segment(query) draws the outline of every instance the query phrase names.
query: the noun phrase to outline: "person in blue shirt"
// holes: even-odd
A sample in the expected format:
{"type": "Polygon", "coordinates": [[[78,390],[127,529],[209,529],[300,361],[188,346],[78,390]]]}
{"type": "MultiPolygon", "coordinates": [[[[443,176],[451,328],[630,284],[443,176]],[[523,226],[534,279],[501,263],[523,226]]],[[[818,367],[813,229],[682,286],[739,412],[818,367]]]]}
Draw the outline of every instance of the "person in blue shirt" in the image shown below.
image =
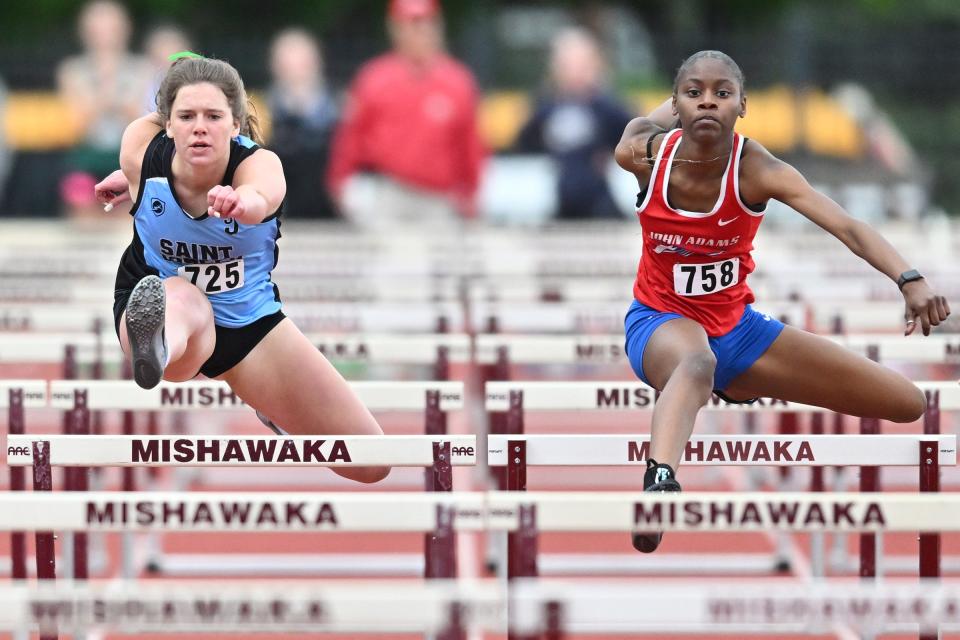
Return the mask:
{"type": "MultiPolygon", "coordinates": [[[[226,381],[237,395],[271,422],[292,434],[383,434],[378,424],[337,371],[282,312],[279,291],[270,278],[278,257],[279,215],[286,190],[283,168],[276,154],[260,147],[257,120],[247,109],[247,98],[240,75],[229,63],[188,53],[174,62],[159,88],[156,112],[132,122],[124,133],[120,154],[122,183],[115,174],[97,186],[97,198],[113,203],[129,197],[133,199],[134,237],[120,260],[115,289],[114,313],[119,340],[132,363],[135,381],[143,388],[154,388],[161,380],[186,381],[199,374],[226,381]]],[[[337,468],[339,474],[363,482],[375,482],[387,476],[388,468],[337,468]]]]}
{"type": "Polygon", "coordinates": [[[616,219],[626,217],[616,203],[607,183],[607,173],[612,164],[614,151],[624,128],[633,117],[605,87],[604,59],[596,39],[582,28],[569,28],[558,33],[551,42],[550,81],[548,90],[538,98],[534,111],[517,136],[513,149],[525,153],[547,153],[557,166],[557,219],[616,219]]]}

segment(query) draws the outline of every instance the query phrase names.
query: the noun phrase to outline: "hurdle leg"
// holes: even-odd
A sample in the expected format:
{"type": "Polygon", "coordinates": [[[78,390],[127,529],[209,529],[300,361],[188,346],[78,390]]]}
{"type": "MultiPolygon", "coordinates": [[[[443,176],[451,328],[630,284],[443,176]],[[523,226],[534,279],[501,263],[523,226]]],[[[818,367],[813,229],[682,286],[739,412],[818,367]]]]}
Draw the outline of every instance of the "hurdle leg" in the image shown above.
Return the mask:
{"type": "MultiPolygon", "coordinates": [[[[438,505],[436,512],[437,521],[435,530],[431,533],[427,534],[424,577],[429,580],[434,579],[454,579],[457,573],[456,568],[455,537],[453,528],[454,508],[450,506],[438,505]]],[[[451,618],[444,630],[435,635],[426,636],[427,640],[466,640],[458,610],[455,604],[451,612],[451,618]]],[[[443,443],[448,449],[450,443],[443,443]]]]}
{"type": "MultiPolygon", "coordinates": [[[[935,439],[921,441],[919,445],[920,449],[919,486],[920,492],[940,492],[939,447],[935,439]]],[[[921,580],[939,578],[941,574],[941,537],[939,533],[929,532],[920,532],[919,537],[919,576],[921,580]]],[[[924,417],[924,433],[931,436],[940,433],[939,392],[926,391],[927,406],[924,417]]],[[[939,636],[939,628],[921,629],[920,640],[937,640],[939,636]]]]}
{"type": "MultiPolygon", "coordinates": [[[[55,581],[55,540],[53,532],[45,531],[38,531],[35,535],[37,577],[40,580],[55,581]]],[[[50,448],[49,441],[36,441],[32,443],[33,463],[33,485],[34,491],[52,491],[52,471],[49,458],[50,448]]],[[[55,626],[54,628],[40,628],[40,640],[57,640],[58,636],[55,626]]]]}
{"type": "MultiPolygon", "coordinates": [[[[791,556],[790,551],[792,544],[790,532],[780,531],[776,533],[776,549],[774,561],[774,571],[778,573],[789,573],[791,569],[791,556]]],[[[778,433],[782,436],[787,437],[796,435],[799,431],[798,426],[798,414],[791,412],[787,412],[780,415],[778,423],[778,433]]],[[[796,482],[796,476],[788,466],[778,467],[779,486],[782,491],[785,487],[789,491],[791,483],[796,482]]]]}
{"type": "MultiPolygon", "coordinates": [[[[536,505],[520,505],[518,516],[519,523],[517,530],[508,533],[507,575],[508,581],[518,578],[532,578],[537,576],[538,535],[536,525],[536,505]]],[[[513,631],[514,625],[508,608],[508,640],[536,640],[537,636],[517,633],[513,631]]]]}
{"type": "Polygon", "coordinates": [[[433,367],[433,380],[442,381],[448,381],[450,378],[450,370],[449,349],[446,345],[437,346],[437,355],[433,367]]]}
{"type": "MultiPolygon", "coordinates": [[[[456,578],[456,539],[452,524],[452,510],[447,507],[438,507],[437,520],[437,529],[425,535],[425,579],[456,578]]],[[[432,482],[427,483],[426,491],[452,491],[451,443],[447,442],[435,442],[433,446],[434,464],[430,469],[432,482]]]]}
{"type": "MultiPolygon", "coordinates": [[[[836,572],[847,573],[853,571],[852,560],[847,548],[847,534],[843,532],[834,532],[832,536],[832,544],[829,554],[830,566],[836,572]]],[[[846,491],[849,483],[849,475],[845,467],[838,466],[832,468],[833,474],[833,479],[830,490],[837,492],[846,491]]],[[[834,413],[833,417],[832,434],[837,435],[844,435],[844,414],[834,413]]]]}
{"type": "MultiPolygon", "coordinates": [[[[424,431],[425,435],[438,436],[446,435],[448,430],[447,416],[445,412],[440,409],[440,395],[438,390],[427,390],[425,400],[425,418],[424,431]]],[[[438,480],[436,462],[436,457],[434,467],[428,467],[424,469],[425,477],[425,487],[426,491],[440,490],[435,488],[438,480]]],[[[446,465],[450,460],[448,452],[446,465]]]]}
{"type": "MultiPolygon", "coordinates": [[[[27,580],[26,561],[26,540],[24,532],[11,532],[11,573],[14,580],[27,580]]],[[[9,400],[8,407],[8,430],[10,435],[22,435],[24,431],[23,389],[10,389],[8,395],[9,400]]],[[[10,466],[10,491],[25,491],[25,470],[21,467],[10,466]]]]}
{"type": "MultiPolygon", "coordinates": [[[[126,531],[121,534],[121,578],[132,579],[136,577],[134,566],[135,544],[133,532],[126,531]]],[[[123,467],[121,471],[122,475],[122,483],[121,490],[125,492],[131,492],[136,490],[135,479],[135,467],[123,467]]],[[[134,412],[125,410],[122,414],[122,434],[127,435],[134,435],[134,412]]]]}
{"type": "Polygon", "coordinates": [[[556,601],[547,601],[544,606],[545,627],[544,632],[544,640],[562,640],[564,635],[563,624],[562,620],[563,616],[562,606],[560,602],[556,601]]]}
{"type": "MultiPolygon", "coordinates": [[[[88,540],[86,532],[75,532],[72,539],[73,549],[73,573],[72,577],[76,580],[87,580],[89,576],[88,565],[88,540]]],[[[71,433],[78,435],[90,435],[90,414],[87,407],[88,395],[87,390],[76,390],[75,395],[75,405],[72,415],[71,433]]],[[[72,490],[82,492],[88,491],[88,467],[75,467],[73,471],[73,485],[72,490]]]]}
{"type": "Polygon", "coordinates": [[[462,603],[458,602],[452,602],[449,608],[449,619],[446,627],[441,633],[436,636],[436,640],[466,640],[467,635],[463,620],[464,616],[464,607],[462,603]]]}
{"type": "MultiPolygon", "coordinates": [[[[502,469],[498,467],[499,475],[499,490],[526,491],[526,471],[525,440],[508,440],[508,465],[502,469]]],[[[488,565],[492,567],[491,571],[501,575],[504,568],[503,559],[509,555],[510,539],[511,534],[504,534],[500,532],[488,532],[488,565]]],[[[509,408],[504,417],[504,432],[509,435],[523,435],[524,428],[523,391],[511,390],[509,396],[509,408]]]]}
{"type": "MultiPolygon", "coordinates": [[[[825,534],[819,530],[810,534],[811,556],[811,572],[813,577],[820,578],[825,577],[825,534]]],[[[811,492],[823,493],[824,489],[823,467],[816,466],[811,468],[811,492]]],[[[818,411],[811,416],[811,434],[815,436],[824,434],[824,415],[818,411]]]]}

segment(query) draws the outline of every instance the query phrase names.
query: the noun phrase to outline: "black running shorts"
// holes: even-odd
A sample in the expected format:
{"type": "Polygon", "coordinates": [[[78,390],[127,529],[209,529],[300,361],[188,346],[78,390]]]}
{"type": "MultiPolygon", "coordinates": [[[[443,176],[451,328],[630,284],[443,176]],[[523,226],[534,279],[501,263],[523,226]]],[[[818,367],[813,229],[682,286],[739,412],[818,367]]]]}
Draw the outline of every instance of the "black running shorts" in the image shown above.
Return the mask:
{"type": "MultiPolygon", "coordinates": [[[[213,353],[201,367],[199,373],[211,378],[221,375],[240,363],[274,327],[286,317],[281,310],[241,327],[232,328],[215,325],[216,339],[213,353]]],[[[120,322],[132,290],[118,289],[115,293],[114,307],[115,329],[119,338],[120,322]]]]}

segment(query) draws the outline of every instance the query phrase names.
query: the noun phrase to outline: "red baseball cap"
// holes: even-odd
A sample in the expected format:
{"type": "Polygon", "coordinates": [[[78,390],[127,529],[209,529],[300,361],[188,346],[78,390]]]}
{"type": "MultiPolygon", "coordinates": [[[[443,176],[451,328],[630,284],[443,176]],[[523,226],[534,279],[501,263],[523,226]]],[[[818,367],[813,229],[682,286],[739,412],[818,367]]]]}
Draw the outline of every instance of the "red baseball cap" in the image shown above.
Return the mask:
{"type": "Polygon", "coordinates": [[[395,20],[406,20],[420,18],[431,18],[437,16],[440,12],[440,8],[438,0],[390,0],[388,12],[390,17],[395,20]]]}

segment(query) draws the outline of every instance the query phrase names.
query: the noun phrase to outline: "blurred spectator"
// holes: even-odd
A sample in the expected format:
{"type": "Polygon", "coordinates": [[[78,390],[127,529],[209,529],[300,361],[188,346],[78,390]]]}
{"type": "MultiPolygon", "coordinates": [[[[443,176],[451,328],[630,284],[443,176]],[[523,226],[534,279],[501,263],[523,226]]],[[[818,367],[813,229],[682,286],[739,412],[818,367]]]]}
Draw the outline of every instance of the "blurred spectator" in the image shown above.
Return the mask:
{"type": "Polygon", "coordinates": [[[334,209],[325,187],[324,178],[327,168],[331,139],[338,115],[337,105],[328,91],[324,76],[324,63],[319,43],[313,36],[303,29],[294,28],[281,31],[273,41],[271,52],[271,65],[272,81],[267,98],[272,124],[269,148],[281,158],[287,183],[284,216],[292,217],[334,218],[334,209]]]}
{"type": "Polygon", "coordinates": [[[172,54],[193,49],[192,43],[186,32],[178,26],[173,24],[162,24],[151,29],[144,38],[144,52],[151,69],[150,81],[144,96],[142,113],[149,113],[156,110],[156,96],[163,79],[172,62],[168,59],[172,54]]]}
{"type": "MultiPolygon", "coordinates": [[[[11,167],[11,156],[5,136],[5,126],[0,126],[0,202],[4,202],[4,196],[6,184],[6,180],[11,167]]],[[[0,124],[5,121],[7,96],[7,92],[5,84],[0,79],[0,124]]]]}
{"type": "Polygon", "coordinates": [[[328,182],[342,213],[360,224],[379,225],[402,222],[447,223],[475,215],[475,198],[485,152],[477,130],[478,94],[471,71],[445,53],[442,16],[437,0],[390,0],[387,25],[393,50],[364,64],[351,86],[346,112],[334,138],[328,182]]]}
{"type": "Polygon", "coordinates": [[[83,49],[82,53],[62,61],[57,71],[59,93],[71,108],[82,133],[81,142],[67,156],[67,172],[61,183],[61,195],[71,215],[79,217],[99,216],[100,209],[95,203],[93,186],[97,180],[106,176],[116,168],[121,137],[127,124],[142,114],[143,97],[150,78],[150,69],[145,59],[131,54],[127,49],[131,30],[130,18],[123,6],[110,0],[95,0],[83,6],[78,19],[79,34],[83,49]]]}
{"type": "Polygon", "coordinates": [[[558,171],[557,193],[558,197],[557,219],[619,218],[623,215],[615,203],[608,187],[606,175],[615,148],[631,116],[605,86],[605,62],[596,39],[582,28],[567,28],[552,39],[548,90],[539,98],[533,114],[518,135],[513,148],[520,152],[549,154],[556,163],[558,171]]]}

